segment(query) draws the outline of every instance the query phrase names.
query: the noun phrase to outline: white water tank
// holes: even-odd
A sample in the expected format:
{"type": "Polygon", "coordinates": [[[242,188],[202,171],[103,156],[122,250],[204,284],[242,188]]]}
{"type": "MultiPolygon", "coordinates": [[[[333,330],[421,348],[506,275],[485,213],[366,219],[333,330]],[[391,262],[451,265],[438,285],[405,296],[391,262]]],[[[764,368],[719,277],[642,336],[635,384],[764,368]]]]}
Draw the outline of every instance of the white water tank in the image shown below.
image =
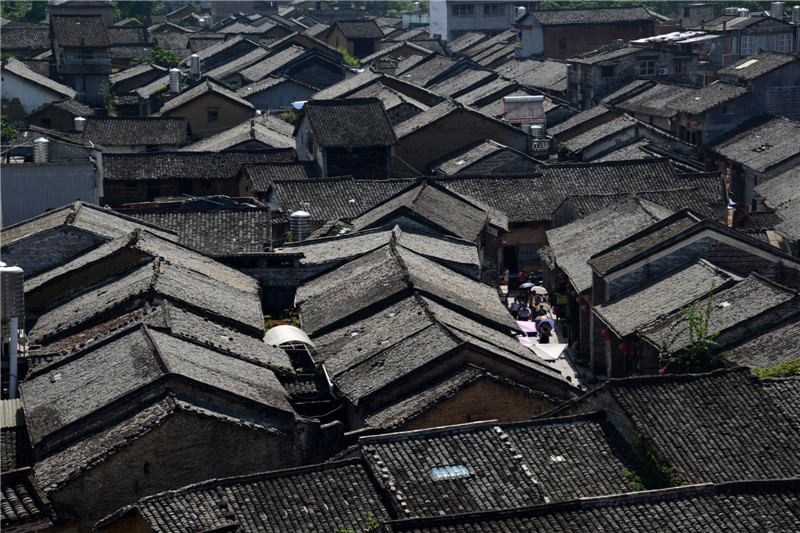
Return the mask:
{"type": "Polygon", "coordinates": [[[527,11],[525,7],[516,7],[515,20],[519,20],[522,17],[527,13],[527,11]]]}
{"type": "Polygon", "coordinates": [[[74,129],[76,131],[81,132],[85,129],[84,128],[86,122],[86,119],[82,117],[76,117],[73,119],[74,129]]]}
{"type": "Polygon", "coordinates": [[[532,137],[537,139],[541,139],[545,138],[545,130],[544,126],[540,125],[530,125],[529,128],[529,133],[532,137]]]}
{"type": "Polygon", "coordinates": [[[290,229],[292,238],[292,242],[298,242],[304,240],[309,237],[310,231],[311,215],[305,211],[296,211],[290,215],[290,229]]]}
{"type": "Polygon", "coordinates": [[[180,70],[176,68],[169,69],[170,91],[176,94],[180,92],[180,70]]]}
{"type": "Polygon", "coordinates": [[[736,14],[740,17],[749,17],[750,15],[749,9],[745,8],[738,8],[738,13],[736,14]]]}
{"type": "Polygon", "coordinates": [[[793,6],[792,13],[792,22],[796,24],[800,24],[800,5],[795,5],[797,6],[793,6]]]}
{"type": "Polygon", "coordinates": [[[191,68],[191,75],[196,78],[200,76],[200,59],[198,54],[193,54],[190,56],[191,68]]]}
{"type": "Polygon", "coordinates": [[[0,314],[3,319],[7,319],[13,317],[20,317],[24,315],[24,274],[23,269],[17,266],[8,267],[5,263],[0,263],[0,314]]]}
{"type": "Polygon", "coordinates": [[[726,7],[724,11],[724,15],[727,16],[738,16],[738,8],[736,7],[726,7]]]}
{"type": "Polygon", "coordinates": [[[785,2],[772,2],[771,5],[770,15],[774,18],[783,19],[784,15],[784,10],[785,2]]]}
{"type": "Polygon", "coordinates": [[[40,138],[36,139],[35,138],[34,143],[33,157],[35,163],[45,163],[49,161],[49,140],[43,137],[40,138]]]}

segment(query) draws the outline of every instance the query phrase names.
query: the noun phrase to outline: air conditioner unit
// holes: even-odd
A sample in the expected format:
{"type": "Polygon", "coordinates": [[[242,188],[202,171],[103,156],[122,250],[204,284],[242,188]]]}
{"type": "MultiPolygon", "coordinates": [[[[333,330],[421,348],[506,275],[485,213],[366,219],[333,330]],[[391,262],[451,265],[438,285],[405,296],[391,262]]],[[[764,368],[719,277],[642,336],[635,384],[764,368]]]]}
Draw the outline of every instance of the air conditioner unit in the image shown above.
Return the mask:
{"type": "Polygon", "coordinates": [[[658,75],[667,75],[668,73],[668,68],[658,68],[658,75]]]}

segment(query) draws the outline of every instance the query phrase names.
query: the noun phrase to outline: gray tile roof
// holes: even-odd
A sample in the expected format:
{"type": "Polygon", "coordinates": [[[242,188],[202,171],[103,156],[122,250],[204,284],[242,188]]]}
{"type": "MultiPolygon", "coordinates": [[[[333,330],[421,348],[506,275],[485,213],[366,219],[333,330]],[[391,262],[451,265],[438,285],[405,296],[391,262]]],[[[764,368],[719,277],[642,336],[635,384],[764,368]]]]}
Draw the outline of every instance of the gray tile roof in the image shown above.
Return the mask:
{"type": "Polygon", "coordinates": [[[691,101],[696,97],[700,97],[700,89],[670,84],[655,84],[650,88],[627,99],[615,102],[615,107],[625,112],[642,114],[651,116],[668,118],[677,114],[681,107],[685,107],[685,102],[691,101]]]}
{"type": "Polygon", "coordinates": [[[800,136],[800,122],[793,121],[783,117],[777,116],[767,121],[761,120],[746,123],[737,129],[738,134],[716,143],[710,147],[713,151],[726,158],[746,166],[759,173],[767,173],[788,160],[800,157],[800,145],[797,141],[800,136]]]}
{"type": "Polygon", "coordinates": [[[631,420],[662,465],[675,468],[677,476],[685,482],[695,483],[796,477],[800,471],[800,458],[795,451],[798,434],[798,414],[782,411],[760,381],[746,367],[694,375],[675,375],[612,380],[604,386],[625,415],[631,420]]]}
{"type": "Polygon", "coordinates": [[[416,131],[433,123],[457,110],[460,106],[448,99],[430,108],[424,113],[419,114],[399,123],[395,126],[395,130],[398,140],[416,131]]]}
{"type": "Polygon", "coordinates": [[[495,78],[496,74],[488,70],[466,69],[465,70],[430,87],[429,90],[445,97],[456,97],[469,91],[478,86],[488,82],[495,78]]]}
{"type": "Polygon", "coordinates": [[[672,214],[670,210],[637,197],[633,197],[607,207],[564,226],[547,231],[549,250],[548,255],[555,259],[555,263],[566,273],[577,292],[582,292],[592,287],[592,272],[587,262],[593,255],[649,226],[653,223],[668,217],[672,214]]]}
{"type": "Polygon", "coordinates": [[[279,162],[291,162],[296,159],[294,149],[283,148],[259,151],[193,152],[188,151],[152,153],[124,154],[106,154],[103,159],[104,179],[112,181],[127,180],[179,179],[232,179],[236,177],[241,167],[247,164],[279,162]]]}
{"type": "Polygon", "coordinates": [[[480,65],[487,68],[494,68],[514,58],[517,47],[515,43],[511,43],[507,44],[499,44],[483,53],[473,56],[473,60],[477,62],[480,65]]]}
{"type": "Polygon", "coordinates": [[[359,39],[381,39],[385,36],[374,20],[357,20],[345,21],[337,20],[334,24],[348,40],[359,39]]]}
{"type": "Polygon", "coordinates": [[[759,528],[766,515],[771,528],[789,531],[795,527],[796,517],[794,506],[797,499],[798,488],[795,480],[771,481],[681,487],[626,495],[610,495],[592,499],[532,506],[506,511],[494,511],[439,517],[429,517],[391,522],[391,531],[395,533],[454,533],[464,531],[476,533],[548,531],[554,533],[571,533],[575,531],[599,531],[623,530],[629,533],[667,532],[678,523],[681,530],[712,531],[716,529],[737,533],[745,533],[759,528]]]}
{"type": "Polygon", "coordinates": [[[280,206],[283,212],[302,210],[309,212],[314,223],[322,223],[336,219],[352,219],[362,214],[376,205],[409,186],[412,180],[356,180],[351,177],[340,177],[338,178],[291,179],[274,180],[272,188],[272,197],[280,206]]]}
{"type": "Polygon", "coordinates": [[[324,89],[314,94],[311,99],[318,100],[329,100],[337,98],[342,98],[380,79],[383,75],[368,69],[363,72],[359,73],[354,76],[347,78],[324,89]]]}
{"type": "Polygon", "coordinates": [[[391,517],[380,493],[372,482],[372,476],[359,459],[222,479],[216,479],[144,498],[107,518],[101,524],[108,524],[134,510],[140,514],[154,533],[190,533],[234,523],[243,531],[252,532],[282,533],[299,529],[303,531],[332,531],[336,529],[360,530],[371,516],[382,523],[391,517]],[[206,511],[198,513],[198,505],[206,511]]]}
{"type": "Polygon", "coordinates": [[[423,112],[429,110],[428,106],[400,92],[385,86],[381,83],[374,83],[366,87],[349,95],[348,98],[378,98],[382,103],[384,108],[388,111],[397,106],[405,104],[409,104],[423,112]]]}
{"type": "Polygon", "coordinates": [[[503,328],[516,329],[516,325],[508,312],[499,301],[497,293],[493,288],[457,273],[409,250],[398,247],[393,242],[298,287],[295,301],[300,306],[304,330],[313,335],[331,328],[370,307],[405,293],[416,291],[456,308],[478,320],[503,328]],[[337,298],[321,297],[336,294],[337,298]]]}
{"type": "Polygon", "coordinates": [[[67,98],[46,104],[26,117],[26,120],[38,113],[52,107],[65,111],[75,117],[89,117],[94,115],[94,110],[72,98],[67,98]]]}
{"type": "Polygon", "coordinates": [[[594,311],[620,338],[634,333],[637,329],[688,306],[692,303],[707,297],[713,284],[716,293],[741,280],[741,278],[715,266],[702,258],[684,264],[641,286],[636,287],[627,293],[611,301],[594,307],[594,311]]]}
{"type": "Polygon", "coordinates": [[[563,122],[548,129],[547,134],[555,137],[574,128],[579,127],[588,122],[608,113],[614,113],[604,106],[598,105],[580,112],[563,122]]]}
{"type": "Polygon", "coordinates": [[[800,358],[797,348],[796,336],[800,334],[800,322],[795,317],[785,322],[769,329],[760,331],[752,338],[727,350],[731,354],[726,358],[726,362],[753,368],[764,369],[773,368],[787,362],[800,358]]]}
{"type": "Polygon", "coordinates": [[[108,146],[166,145],[180,146],[185,145],[189,121],[184,117],[128,117],[122,118],[100,117],[90,117],[86,121],[82,135],[82,139],[96,144],[108,146]]]}
{"type": "Polygon", "coordinates": [[[489,38],[486,34],[479,32],[467,32],[448,43],[448,48],[452,54],[456,54],[471,47],[489,38]]]}
{"type": "Polygon", "coordinates": [[[425,221],[441,231],[471,242],[476,242],[489,221],[489,215],[484,211],[466,202],[446,189],[432,186],[424,182],[378,205],[352,221],[354,231],[377,227],[391,223],[398,218],[411,216],[425,221]]]}
{"type": "Polygon", "coordinates": [[[186,152],[218,152],[234,148],[238,145],[251,141],[257,141],[270,148],[279,149],[293,149],[296,144],[292,134],[291,126],[279,119],[270,115],[263,115],[259,117],[249,119],[238,125],[184,147],[179,151],[186,152]]]}
{"type": "Polygon", "coordinates": [[[164,116],[176,111],[182,107],[207,94],[212,94],[231,101],[248,109],[256,110],[250,102],[241,98],[234,92],[210,79],[206,78],[204,81],[189,89],[177,96],[167,101],[161,108],[158,113],[159,116],[164,116]]]}
{"type": "Polygon", "coordinates": [[[466,49],[462,53],[463,56],[474,59],[475,57],[488,49],[493,47],[498,44],[509,44],[517,40],[517,30],[509,29],[476,44],[466,49]]]}
{"type": "Polygon", "coordinates": [[[718,76],[723,77],[733,77],[739,80],[746,81],[753,80],[783,67],[798,60],[797,55],[774,52],[763,52],[745,57],[737,62],[718,71],[718,76]]]}
{"type": "Polygon", "coordinates": [[[126,331],[118,336],[38,371],[27,378],[20,388],[31,440],[34,445],[69,425],[90,418],[96,410],[109,407],[125,396],[143,387],[152,388],[158,380],[170,374],[181,376],[215,390],[227,392],[272,409],[292,413],[284,390],[271,370],[174,337],[167,333],[143,326],[126,331]],[[71,402],[58,402],[58,398],[71,397],[71,402]]]}
{"type": "Polygon", "coordinates": [[[108,31],[100,15],[54,15],[50,17],[51,33],[60,46],[72,48],[82,47],[105,48],[111,44],[108,31]]]}
{"type": "Polygon", "coordinates": [[[482,105],[490,101],[502,100],[502,96],[509,94],[518,88],[517,84],[503,79],[495,79],[469,91],[455,98],[457,102],[471,106],[477,106],[482,105]]]}
{"type": "Polygon", "coordinates": [[[775,227],[776,231],[790,239],[800,240],[800,178],[800,168],[795,167],[779,175],[756,187],[755,191],[765,198],[767,205],[776,210],[784,221],[775,227]]]}
{"type": "Polygon", "coordinates": [[[684,98],[679,98],[671,100],[670,104],[674,106],[679,111],[692,114],[699,114],[707,111],[717,106],[751,93],[748,88],[717,81],[703,87],[696,92],[687,94],[684,98]]]}
{"type": "Polygon", "coordinates": [[[46,50],[50,49],[49,28],[45,27],[14,27],[6,28],[5,26],[0,34],[0,46],[5,51],[9,52],[18,50],[29,53],[36,50],[46,50]]]}
{"type": "Polygon", "coordinates": [[[125,44],[147,44],[148,40],[147,39],[146,28],[143,26],[111,26],[106,28],[112,45],[125,44]]]}
{"type": "Polygon", "coordinates": [[[641,48],[629,46],[610,50],[606,49],[595,50],[591,52],[567,59],[567,62],[571,64],[580,64],[591,65],[603,63],[603,62],[617,60],[618,58],[625,57],[629,55],[641,53],[641,48]]]}
{"type": "Polygon", "coordinates": [[[537,11],[529,11],[527,15],[533,17],[540,25],[603,24],[625,22],[649,22],[654,20],[644,7],[638,6],[636,7],[604,8],[551,10],[537,11]]]}
{"type": "MultiPolygon", "coordinates": [[[[733,328],[743,328],[751,318],[798,298],[797,293],[785,287],[779,286],[754,273],[744,280],[726,289],[716,292],[713,296],[714,306],[708,324],[708,332],[721,332],[733,328]],[[727,301],[728,305],[720,305],[727,301]]],[[[641,330],[641,336],[655,346],[661,347],[663,335],[669,335],[669,350],[674,353],[690,344],[690,332],[684,323],[668,333],[669,325],[684,315],[681,311],[670,314],[641,330]]]]}
{"type": "Polygon", "coordinates": [[[263,79],[276,73],[290,62],[308,53],[306,49],[293,45],[273,53],[254,64],[240,71],[239,73],[245,83],[252,83],[263,79]]]}
{"type": "Polygon", "coordinates": [[[380,50],[361,59],[361,65],[367,65],[371,64],[385,56],[390,55],[384,59],[392,58],[391,52],[406,47],[410,48],[416,52],[425,55],[432,53],[429,49],[422,46],[413,41],[401,41],[399,42],[383,42],[381,50],[380,50]]]}
{"type": "Polygon", "coordinates": [[[311,161],[298,161],[296,162],[285,162],[245,165],[242,169],[247,180],[248,189],[258,196],[267,193],[275,180],[293,180],[317,178],[319,173],[315,162],[311,161]]]}
{"type": "Polygon", "coordinates": [[[53,92],[67,98],[74,98],[76,95],[76,90],[36,73],[21,62],[12,58],[2,62],[2,69],[53,92]]]}
{"type": "Polygon", "coordinates": [[[397,77],[405,81],[424,88],[430,82],[457,64],[458,61],[442,56],[433,54],[429,56],[424,60],[403,71],[398,69],[397,77]]]}
{"type": "Polygon", "coordinates": [[[598,416],[499,425],[490,423],[470,424],[397,435],[388,435],[361,438],[362,453],[371,468],[389,475],[378,478],[378,484],[388,492],[393,507],[401,517],[433,516],[511,508],[554,500],[560,500],[630,491],[629,484],[623,474],[627,463],[620,458],[625,452],[610,425],[598,416]],[[434,468],[464,467],[468,475],[436,480],[434,468]]]}
{"type": "Polygon", "coordinates": [[[5,528],[13,529],[18,527],[23,529],[35,526],[36,523],[52,524],[54,516],[50,503],[44,496],[30,469],[19,470],[21,471],[9,472],[3,469],[2,489],[0,493],[0,524],[5,528]]]}
{"type": "Polygon", "coordinates": [[[147,263],[131,272],[72,298],[59,306],[43,314],[29,332],[30,342],[45,343],[56,337],[91,325],[109,313],[118,311],[124,304],[128,306],[136,300],[152,299],[151,295],[161,299],[166,298],[178,304],[191,307],[199,312],[246,331],[258,331],[264,327],[257,287],[242,289],[232,286],[223,279],[215,279],[188,268],[159,259],[147,263]]]}
{"type": "Polygon", "coordinates": [[[565,142],[566,149],[576,153],[583,151],[598,142],[621,135],[628,130],[636,127],[637,121],[627,116],[621,116],[611,121],[595,127],[584,133],[578,135],[565,142]]]}
{"type": "MultiPolygon", "coordinates": [[[[315,90],[317,89],[301,81],[284,76],[278,77],[270,76],[251,84],[247,84],[236,91],[239,96],[246,99],[266,90],[271,89],[285,83],[291,84],[295,84],[315,90]]],[[[270,115],[262,115],[265,116],[272,116],[270,115]]]]}
{"type": "Polygon", "coordinates": [[[267,51],[261,48],[256,48],[235,59],[224,63],[211,70],[204,71],[203,75],[216,79],[223,79],[241,72],[255,63],[261,60],[268,55],[267,51]]]}
{"type": "MultiPolygon", "coordinates": [[[[514,155],[517,161],[511,164],[515,169],[521,163],[531,170],[539,166],[540,162],[512,148],[503,145],[491,140],[484,140],[470,145],[462,150],[446,156],[446,160],[434,163],[430,166],[435,174],[454,175],[461,173],[479,173],[480,169],[470,170],[472,166],[501,152],[507,152],[514,155]]],[[[513,173],[512,171],[504,171],[503,163],[497,166],[492,170],[492,174],[513,173]]]]}
{"type": "Polygon", "coordinates": [[[397,137],[381,101],[376,98],[354,99],[344,100],[313,100],[306,103],[303,109],[310,122],[313,133],[318,143],[324,148],[361,147],[383,147],[397,144],[397,137]]]}
{"type": "Polygon", "coordinates": [[[238,254],[269,251],[271,244],[271,210],[262,208],[236,209],[163,209],[126,211],[125,214],[176,232],[182,244],[209,256],[238,254]]]}

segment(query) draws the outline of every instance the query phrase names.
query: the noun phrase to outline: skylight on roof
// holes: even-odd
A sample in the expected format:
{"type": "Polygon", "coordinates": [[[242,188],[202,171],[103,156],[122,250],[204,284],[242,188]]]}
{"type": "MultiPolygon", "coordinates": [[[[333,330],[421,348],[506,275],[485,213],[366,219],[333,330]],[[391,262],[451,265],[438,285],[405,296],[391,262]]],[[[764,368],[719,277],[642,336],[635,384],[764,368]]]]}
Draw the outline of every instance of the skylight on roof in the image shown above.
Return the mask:
{"type": "Polygon", "coordinates": [[[463,477],[467,477],[471,474],[465,465],[447,465],[449,466],[435,467],[432,468],[432,474],[436,480],[449,479],[463,477]]]}
{"type": "Polygon", "coordinates": [[[759,61],[758,59],[752,59],[744,63],[734,68],[737,70],[743,69],[748,67],[751,66],[759,61]]]}

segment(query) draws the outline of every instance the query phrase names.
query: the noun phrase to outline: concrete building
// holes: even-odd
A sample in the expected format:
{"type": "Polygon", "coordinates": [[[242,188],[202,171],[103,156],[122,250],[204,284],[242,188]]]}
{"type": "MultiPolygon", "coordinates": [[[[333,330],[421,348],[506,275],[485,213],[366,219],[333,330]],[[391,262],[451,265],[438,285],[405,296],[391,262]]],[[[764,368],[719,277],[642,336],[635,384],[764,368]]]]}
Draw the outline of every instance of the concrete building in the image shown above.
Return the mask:
{"type": "Polygon", "coordinates": [[[508,30],[523,11],[519,11],[517,7],[523,7],[525,11],[538,8],[540,2],[489,1],[459,0],[432,0],[430,4],[430,35],[432,39],[440,36],[442,40],[450,41],[470,32],[478,32],[494,35],[508,30]]]}

